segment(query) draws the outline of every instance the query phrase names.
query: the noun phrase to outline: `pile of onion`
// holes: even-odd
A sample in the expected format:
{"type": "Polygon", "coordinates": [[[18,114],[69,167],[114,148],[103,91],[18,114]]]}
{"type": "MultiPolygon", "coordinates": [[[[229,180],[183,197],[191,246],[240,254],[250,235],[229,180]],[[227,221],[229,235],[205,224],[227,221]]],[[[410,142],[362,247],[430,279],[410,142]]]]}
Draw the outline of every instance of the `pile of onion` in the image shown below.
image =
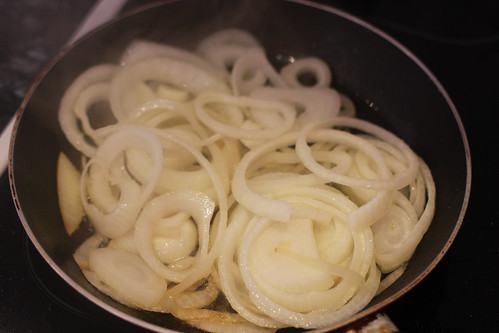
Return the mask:
{"type": "Polygon", "coordinates": [[[335,324],[362,310],[372,299],[400,276],[432,220],[435,200],[435,188],[429,168],[400,138],[374,124],[355,118],[355,109],[351,100],[331,87],[332,75],[327,63],[315,57],[299,59],[277,70],[269,61],[259,42],[248,32],[231,29],[217,32],[204,39],[195,52],[142,40],[133,42],[124,53],[119,64],[104,64],[93,67],[81,74],[66,91],[59,109],[60,125],[68,140],[81,155],[81,161],[72,161],[61,151],[58,168],[58,188],[61,213],[68,235],[73,234],[86,219],[95,232],[74,252],[74,258],[88,280],[98,289],[121,303],[140,309],[169,313],[207,331],[272,331],[282,327],[320,328],[335,324]],[[304,74],[314,78],[310,84],[301,82],[304,74]]]}

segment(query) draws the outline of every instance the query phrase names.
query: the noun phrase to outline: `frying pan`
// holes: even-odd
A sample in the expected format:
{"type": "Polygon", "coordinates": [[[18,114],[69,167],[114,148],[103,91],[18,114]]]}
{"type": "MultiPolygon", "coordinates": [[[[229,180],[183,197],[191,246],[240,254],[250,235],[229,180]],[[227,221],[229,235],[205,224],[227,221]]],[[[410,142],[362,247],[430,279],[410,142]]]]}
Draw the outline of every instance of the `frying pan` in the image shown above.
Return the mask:
{"type": "Polygon", "coordinates": [[[31,241],[46,261],[69,285],[103,309],[137,325],[151,330],[167,332],[171,330],[190,332],[198,331],[167,315],[140,311],[125,307],[99,292],[89,284],[72,258],[76,242],[65,233],[58,206],[56,184],[56,164],[58,154],[61,150],[76,160],[77,154],[66,140],[57,121],[58,106],[64,91],[75,78],[88,67],[105,62],[116,63],[126,46],[135,39],[140,38],[193,49],[201,39],[211,33],[224,28],[235,27],[248,30],[258,38],[276,68],[284,65],[292,57],[317,56],[329,63],[333,74],[333,87],[350,96],[358,108],[359,117],[376,123],[393,132],[407,142],[426,162],[432,170],[437,190],[436,213],[431,226],[419,245],[402,277],[381,294],[375,297],[363,311],[346,321],[327,329],[335,329],[374,313],[403,295],[428,275],[449,248],[463,220],[470,192],[471,180],[471,163],[466,135],[457,111],[442,86],[429,70],[409,51],[385,33],[351,15],[333,8],[304,1],[259,0],[255,1],[183,0],[157,3],[117,19],[64,50],[49,66],[31,88],[21,107],[14,129],[9,164],[9,176],[14,202],[21,221],[31,241]]]}

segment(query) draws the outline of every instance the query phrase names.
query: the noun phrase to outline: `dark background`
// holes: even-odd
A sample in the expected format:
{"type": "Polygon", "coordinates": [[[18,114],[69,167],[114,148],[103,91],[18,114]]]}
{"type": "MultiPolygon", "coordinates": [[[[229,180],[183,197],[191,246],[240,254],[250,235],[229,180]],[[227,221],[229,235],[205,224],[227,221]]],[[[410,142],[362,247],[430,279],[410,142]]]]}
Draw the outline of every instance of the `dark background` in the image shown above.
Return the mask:
{"type": "MultiPolygon", "coordinates": [[[[499,191],[497,154],[499,150],[497,140],[499,92],[499,1],[450,1],[410,0],[346,1],[320,1],[337,7],[368,21],[397,39],[425,63],[443,85],[459,111],[470,142],[473,169],[472,192],[465,220],[451,248],[437,267],[416,287],[384,310],[403,332],[499,332],[499,307],[497,287],[499,278],[498,215],[499,191]]],[[[18,219],[12,202],[7,174],[0,176],[0,332],[86,332],[106,329],[124,331],[141,331],[99,310],[70,288],[50,270],[31,245],[18,219]]],[[[14,1],[0,0],[0,130],[16,111],[34,79],[66,43],[94,3],[89,0],[20,0],[14,1]]],[[[130,0],[124,10],[130,9],[150,1],[130,0]]]]}

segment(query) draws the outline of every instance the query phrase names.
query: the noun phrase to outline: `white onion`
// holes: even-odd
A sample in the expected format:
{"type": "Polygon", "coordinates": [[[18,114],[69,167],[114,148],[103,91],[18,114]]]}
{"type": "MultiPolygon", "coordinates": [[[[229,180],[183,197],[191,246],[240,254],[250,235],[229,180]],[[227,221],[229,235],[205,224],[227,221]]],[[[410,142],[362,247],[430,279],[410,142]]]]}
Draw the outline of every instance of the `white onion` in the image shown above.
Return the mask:
{"type": "Polygon", "coordinates": [[[197,117],[207,126],[215,132],[234,138],[256,140],[254,139],[263,140],[276,138],[290,129],[293,125],[295,118],[295,111],[290,105],[280,102],[255,99],[243,96],[237,97],[225,94],[213,93],[205,93],[198,96],[195,102],[196,112],[197,117]],[[233,106],[240,108],[250,108],[264,109],[268,112],[272,112],[279,116],[281,122],[274,127],[258,129],[244,129],[220,122],[210,116],[206,110],[206,105],[211,103],[218,103],[226,105],[233,106]]]}
{"type": "Polygon", "coordinates": [[[61,215],[66,232],[70,235],[77,229],[85,214],[80,197],[80,179],[81,175],[65,154],[61,152],[58,157],[57,174],[57,189],[59,194],[58,199],[61,215]]]}
{"type": "Polygon", "coordinates": [[[202,41],[195,52],[144,40],[135,41],[124,52],[120,65],[98,65],[84,72],[69,87],[61,102],[59,118],[63,132],[71,144],[82,153],[82,172],[78,170],[61,154],[58,169],[58,187],[61,212],[68,234],[73,233],[85,213],[96,232],[74,252],[74,259],[90,283],[100,291],[125,305],[150,311],[169,313],[195,327],[214,332],[272,331],[289,326],[301,328],[324,328],[350,318],[402,275],[434,216],[436,190],[429,167],[396,135],[369,122],[354,118],[356,111],[352,100],[331,87],[332,72],[323,60],[313,57],[297,59],[279,69],[274,67],[258,40],[248,32],[236,28],[213,33],[202,41]],[[107,103],[110,107],[105,116],[108,124],[99,124],[93,117],[95,103],[107,103]],[[218,304],[220,290],[223,294],[223,304],[218,304]]]}
{"type": "Polygon", "coordinates": [[[103,82],[109,82],[115,74],[118,69],[118,66],[105,64],[96,66],[89,69],[80,75],[71,85],[66,91],[61,101],[58,114],[59,122],[62,130],[70,143],[83,154],[90,157],[95,154],[96,148],[85,139],[85,134],[81,132],[78,126],[78,118],[74,110],[75,104],[81,93],[91,85],[103,82]]]}
{"type": "Polygon", "coordinates": [[[142,261],[138,255],[115,249],[107,248],[99,248],[90,252],[89,257],[89,268],[108,286],[130,302],[138,306],[148,308],[154,306],[161,298],[166,290],[167,286],[166,282],[157,275],[142,261]]]}
{"type": "Polygon", "coordinates": [[[195,94],[208,90],[220,91],[224,92],[228,90],[227,86],[224,81],[212,76],[207,72],[195,65],[189,62],[165,57],[154,57],[134,62],[128,66],[121,68],[114,77],[111,83],[110,100],[111,108],[116,119],[125,123],[130,121],[130,117],[127,115],[126,108],[123,104],[122,96],[126,94],[136,83],[151,80],[162,82],[184,89],[195,94]]]}
{"type": "Polygon", "coordinates": [[[280,73],[283,78],[290,87],[299,87],[314,88],[329,87],[332,79],[331,73],[328,65],[321,59],[314,57],[298,59],[282,68],[280,73]],[[306,74],[314,76],[315,82],[309,86],[300,82],[300,76],[306,74]]]}

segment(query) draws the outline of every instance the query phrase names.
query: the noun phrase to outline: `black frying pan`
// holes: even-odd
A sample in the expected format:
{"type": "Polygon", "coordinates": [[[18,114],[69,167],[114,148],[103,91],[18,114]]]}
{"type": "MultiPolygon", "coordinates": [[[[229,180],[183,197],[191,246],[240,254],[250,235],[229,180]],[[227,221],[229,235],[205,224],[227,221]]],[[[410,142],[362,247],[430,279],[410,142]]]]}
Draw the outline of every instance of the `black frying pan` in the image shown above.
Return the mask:
{"type": "Polygon", "coordinates": [[[199,40],[210,33],[223,28],[236,27],[248,30],[258,38],[277,67],[283,65],[290,57],[319,56],[332,66],[334,87],[352,97],[357,105],[360,117],[378,123],[402,138],[425,160],[432,170],[437,189],[437,206],[434,221],[416,251],[404,275],[385,291],[373,299],[364,311],[338,326],[344,325],[373,313],[400,297],[424,278],[436,265],[448,249],[462,222],[470,193],[471,165],[467,140],[460,118],[448,96],[437,80],[419,60],[401,45],[379,30],[343,12],[303,1],[260,1],[185,0],[165,2],[117,20],[93,33],[63,52],[32,87],[22,106],[14,131],[14,143],[11,148],[9,172],[13,197],[22,223],[36,248],[58,274],[75,289],[93,302],[123,319],[153,330],[197,331],[166,315],[134,310],[117,303],[94,289],[85,279],[72,258],[73,244],[65,233],[59,211],[56,187],[56,164],[58,152],[62,150],[71,156],[76,156],[59,128],[57,113],[59,102],[65,90],[76,76],[90,66],[105,62],[116,62],[125,47],[137,37],[180,46],[184,48],[193,48],[199,40]]]}

